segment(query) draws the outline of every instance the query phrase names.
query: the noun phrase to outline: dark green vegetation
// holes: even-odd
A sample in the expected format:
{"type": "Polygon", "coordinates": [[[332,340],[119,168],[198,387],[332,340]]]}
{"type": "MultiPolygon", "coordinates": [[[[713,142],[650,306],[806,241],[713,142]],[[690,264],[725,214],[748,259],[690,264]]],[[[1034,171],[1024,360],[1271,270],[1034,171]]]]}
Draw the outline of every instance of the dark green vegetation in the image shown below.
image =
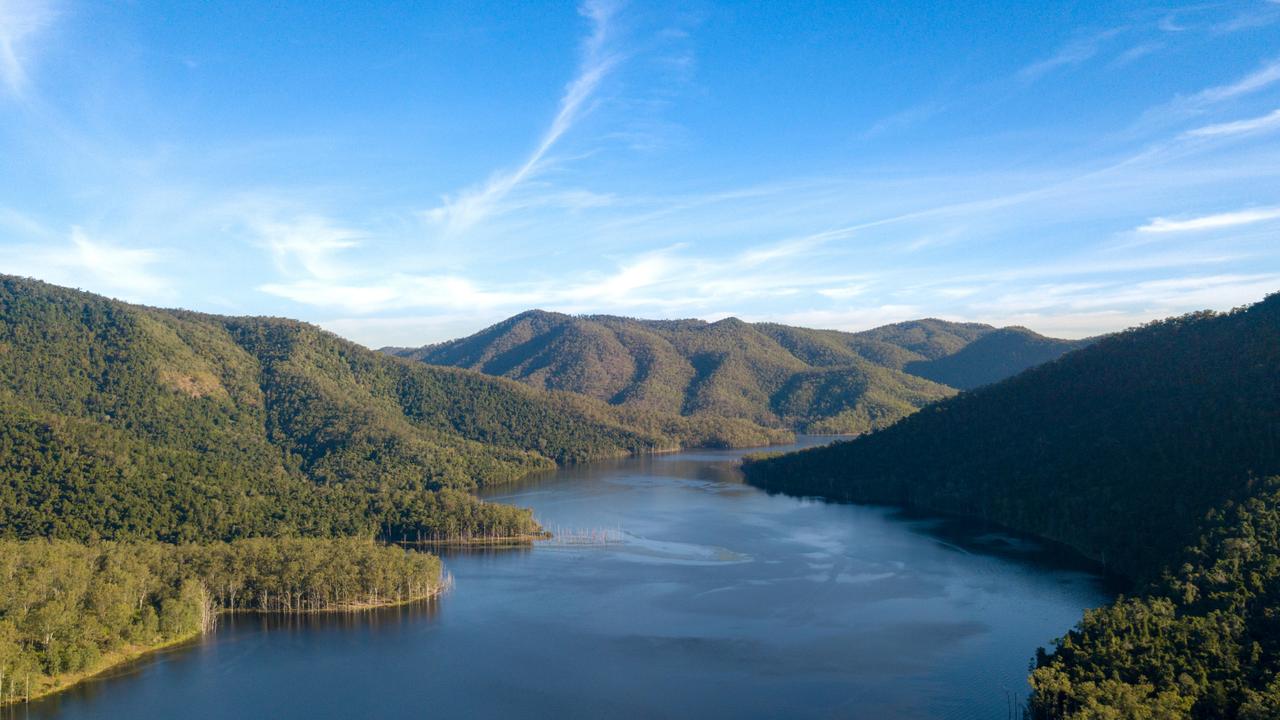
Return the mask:
{"type": "Polygon", "coordinates": [[[432,367],[375,353],[304,323],[274,318],[232,318],[140,307],[30,280],[0,276],[0,665],[7,674],[6,699],[14,699],[19,673],[35,694],[203,628],[213,608],[295,612],[367,605],[424,596],[436,588],[440,565],[432,555],[376,547],[370,543],[528,539],[542,532],[529,510],[480,501],[470,491],[564,463],[703,444],[738,445],[784,441],[789,434],[730,419],[695,419],[611,407],[587,397],[550,392],[464,370],[432,367]]]}
{"type": "Polygon", "coordinates": [[[226,543],[170,545],[156,542],[79,544],[67,541],[0,541],[0,705],[48,692],[146,649],[188,638],[211,628],[218,610],[289,612],[356,609],[381,606],[430,597],[441,588],[441,566],[437,557],[355,539],[252,539],[226,543]]]}
{"type": "Polygon", "coordinates": [[[1031,367],[1051,361],[1072,350],[1086,346],[1095,340],[1072,341],[1045,337],[1021,327],[1007,327],[987,333],[955,352],[935,359],[909,362],[905,367],[908,372],[962,390],[969,390],[1003,380],[1031,367]]]}
{"type": "Polygon", "coordinates": [[[1032,717],[1233,718],[1244,720],[1269,720],[1280,717],[1280,478],[1264,482],[1254,497],[1211,514],[1204,523],[1203,536],[1186,553],[1183,562],[1142,595],[1087,613],[1082,623],[1060,641],[1053,655],[1040,654],[1033,676],[1032,717]]]}
{"type": "Polygon", "coordinates": [[[653,321],[607,316],[571,316],[535,310],[523,313],[466,338],[418,349],[386,348],[384,352],[437,365],[462,367],[514,379],[539,388],[577,392],[622,408],[695,418],[734,418],[764,426],[822,433],[861,433],[889,425],[930,402],[954,395],[957,388],[965,389],[1008,376],[1073,349],[1077,343],[1053,340],[1015,327],[1001,331],[986,325],[927,320],[896,324],[861,333],[806,329],[767,323],[749,324],[735,318],[709,323],[698,320],[653,321]],[[992,334],[1002,337],[947,365],[936,366],[992,334]]]}
{"type": "Polygon", "coordinates": [[[745,467],[749,480],[769,489],[865,502],[901,504],[982,518],[1070,545],[1133,580],[1139,596],[1092,613],[1050,653],[1039,658],[1031,709],[1036,718],[1234,718],[1277,717],[1280,694],[1280,584],[1280,495],[1269,477],[1280,475],[1280,294],[1251,307],[1226,314],[1201,313],[1168,320],[1116,335],[1000,383],[935,404],[885,430],[836,446],[750,462],[745,467]]]}
{"type": "Polygon", "coordinates": [[[0,277],[0,538],[223,540],[254,536],[378,536],[388,540],[467,536],[524,535],[537,529],[528,512],[479,502],[468,491],[568,462],[705,443],[744,444],[786,439],[741,421],[705,422],[658,414],[621,411],[583,397],[548,392],[468,371],[433,367],[385,357],[303,323],[280,319],[223,317],[139,307],[33,281],[0,277]]]}

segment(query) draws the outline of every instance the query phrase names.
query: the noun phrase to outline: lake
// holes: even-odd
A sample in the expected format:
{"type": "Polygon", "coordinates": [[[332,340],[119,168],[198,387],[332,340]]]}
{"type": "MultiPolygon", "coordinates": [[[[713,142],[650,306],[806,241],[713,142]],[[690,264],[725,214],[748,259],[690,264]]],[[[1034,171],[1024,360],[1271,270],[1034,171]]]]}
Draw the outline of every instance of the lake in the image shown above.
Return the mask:
{"type": "Polygon", "coordinates": [[[595,463],[551,473],[488,493],[489,499],[532,507],[546,527],[559,530],[561,539],[514,550],[451,551],[443,554],[455,586],[436,601],[374,613],[283,618],[248,615],[223,618],[217,631],[195,643],[148,657],[61,694],[0,715],[35,719],[240,718],[609,717],[1006,718],[1025,696],[1027,668],[1036,648],[1067,631],[1087,608],[1107,603],[1113,593],[1088,567],[1023,537],[937,518],[911,517],[890,509],[772,496],[743,484],[735,463],[744,451],[692,451],[678,454],[595,463]]]}

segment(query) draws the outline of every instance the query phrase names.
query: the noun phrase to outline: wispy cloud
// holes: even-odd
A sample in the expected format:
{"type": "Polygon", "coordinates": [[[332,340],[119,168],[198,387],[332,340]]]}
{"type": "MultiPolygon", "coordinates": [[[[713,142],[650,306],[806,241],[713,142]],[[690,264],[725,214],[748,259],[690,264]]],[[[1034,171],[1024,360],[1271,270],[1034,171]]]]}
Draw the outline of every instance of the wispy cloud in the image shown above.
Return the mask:
{"type": "Polygon", "coordinates": [[[1183,276],[1136,282],[1078,283],[1052,283],[1033,286],[992,297],[985,301],[971,304],[975,314],[982,317],[1008,319],[1011,315],[1049,317],[1053,314],[1091,314],[1113,312],[1118,308],[1131,308],[1141,310],[1142,320],[1175,314],[1186,310],[1212,308],[1225,309],[1257,301],[1280,286],[1280,274],[1224,274],[1183,276]]]}
{"type": "Polygon", "coordinates": [[[1187,131],[1185,135],[1191,137],[1216,137],[1238,135],[1280,128],[1280,108],[1264,116],[1205,126],[1187,131]]]}
{"type": "Polygon", "coordinates": [[[1181,103],[1184,107],[1196,109],[1230,100],[1256,92],[1280,81],[1280,57],[1263,63],[1258,69],[1234,82],[1207,88],[1185,99],[1181,103]]]}
{"type": "Polygon", "coordinates": [[[918,319],[926,314],[927,310],[921,306],[908,304],[883,304],[863,307],[823,310],[809,310],[769,315],[744,314],[743,320],[774,322],[798,326],[849,331],[858,331],[897,322],[918,319]]]}
{"type": "Polygon", "coordinates": [[[1249,8],[1213,28],[1214,32],[1225,34],[1269,26],[1280,20],[1280,8],[1275,7],[1276,3],[1271,0],[1267,0],[1262,3],[1249,8]]]}
{"type": "Polygon", "coordinates": [[[1020,80],[1031,81],[1060,68],[1078,65],[1096,56],[1104,43],[1122,32],[1124,28],[1115,28],[1077,39],[1069,42],[1052,55],[1022,68],[1016,75],[1020,80]]]}
{"type": "Polygon", "coordinates": [[[174,298],[173,286],[168,279],[156,273],[153,268],[164,259],[161,251],[125,247],[92,238],[81,228],[75,226],[65,242],[54,245],[3,247],[0,251],[0,266],[5,272],[39,278],[55,283],[78,287],[135,302],[158,302],[174,298]]]}
{"type": "Polygon", "coordinates": [[[518,167],[497,173],[480,187],[463,191],[455,197],[447,197],[441,205],[427,212],[427,217],[453,233],[460,232],[481,222],[497,210],[499,203],[523,183],[534,177],[543,169],[553,148],[581,117],[602,82],[619,61],[619,54],[610,51],[608,45],[611,35],[611,22],[617,9],[615,4],[606,0],[589,0],[579,7],[579,12],[590,20],[593,28],[582,49],[583,58],[576,76],[567,86],[560,100],[558,112],[533,151],[518,167]]]}
{"type": "Polygon", "coordinates": [[[915,126],[936,116],[944,110],[944,105],[936,102],[929,102],[913,106],[885,117],[876,122],[859,136],[863,140],[872,140],[885,134],[899,131],[915,126]]]}
{"type": "Polygon", "coordinates": [[[846,300],[866,293],[868,289],[867,284],[854,284],[840,287],[823,288],[816,291],[819,295],[835,300],[846,300]]]}
{"type": "Polygon", "coordinates": [[[1258,208],[1183,219],[1154,218],[1148,223],[1135,229],[1141,233],[1170,233],[1220,229],[1280,219],[1280,208],[1258,208]]]}
{"type": "Polygon", "coordinates": [[[309,278],[260,285],[259,290],[306,305],[357,314],[425,308],[456,311],[505,309],[516,310],[537,306],[573,312],[632,311],[640,307],[655,311],[705,312],[717,303],[731,303],[840,286],[848,288],[867,278],[863,275],[799,271],[784,264],[804,246],[793,242],[753,247],[727,259],[689,253],[681,245],[639,253],[617,260],[609,270],[584,272],[572,280],[557,279],[508,282],[483,282],[458,274],[398,274],[367,278],[347,277],[336,280],[309,278]]]}
{"type": "Polygon", "coordinates": [[[1169,101],[1152,107],[1145,111],[1135,126],[1136,129],[1147,133],[1166,130],[1171,126],[1211,112],[1264,90],[1280,82],[1280,57],[1264,61],[1252,71],[1230,82],[1204,88],[1189,94],[1179,94],[1169,101]]]}
{"type": "Polygon", "coordinates": [[[28,82],[28,68],[31,58],[31,45],[39,35],[53,23],[57,14],[55,4],[47,0],[0,0],[0,77],[11,93],[19,96],[24,91],[28,82]]]}
{"type": "Polygon", "coordinates": [[[465,277],[442,275],[423,276],[402,274],[393,274],[371,282],[348,280],[337,282],[309,279],[286,283],[269,283],[258,287],[261,291],[314,307],[337,309],[350,313],[363,314],[395,309],[414,308],[430,308],[471,311],[528,305],[539,299],[535,294],[483,289],[465,277]]]}
{"type": "Polygon", "coordinates": [[[1111,280],[1103,282],[1053,282],[1029,286],[979,298],[943,317],[986,322],[996,326],[1021,325],[1055,337],[1082,337],[1123,330],[1152,320],[1196,310],[1213,309],[1223,310],[1258,301],[1280,287],[1280,274],[1255,273],[1176,276],[1138,282],[1111,280]]]}
{"type": "Polygon", "coordinates": [[[1155,53],[1164,48],[1164,44],[1159,42],[1146,42],[1134,46],[1123,52],[1114,59],[1111,64],[1115,67],[1122,67],[1130,64],[1140,59],[1155,53]]]}
{"type": "Polygon", "coordinates": [[[346,267],[340,264],[335,256],[342,251],[356,247],[363,233],[336,225],[330,220],[321,216],[309,215],[287,221],[272,219],[257,219],[249,221],[250,227],[260,238],[264,246],[269,250],[278,269],[283,273],[294,275],[301,273],[318,280],[335,280],[346,274],[346,267]]]}

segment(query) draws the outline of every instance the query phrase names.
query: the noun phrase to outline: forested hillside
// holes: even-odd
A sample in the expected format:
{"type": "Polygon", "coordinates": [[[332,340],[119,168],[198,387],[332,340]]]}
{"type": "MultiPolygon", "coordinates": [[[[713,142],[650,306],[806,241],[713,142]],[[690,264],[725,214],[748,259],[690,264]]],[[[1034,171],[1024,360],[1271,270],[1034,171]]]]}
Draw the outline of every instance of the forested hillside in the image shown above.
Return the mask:
{"type": "Polygon", "coordinates": [[[970,390],[1011,377],[1025,369],[1051,361],[1072,350],[1087,346],[1096,339],[1072,341],[1046,337],[1022,327],[1007,327],[987,333],[953,353],[929,360],[913,361],[904,366],[907,372],[962,390],[970,390]]]}
{"type": "Polygon", "coordinates": [[[935,404],[886,430],[829,447],[746,463],[749,481],[773,490],[866,502],[899,504],[982,518],[1070,545],[1134,580],[1142,597],[1094,613],[1051,654],[1041,658],[1033,704],[1036,717],[1274,717],[1280,646],[1274,623],[1280,609],[1270,578],[1280,564],[1275,528],[1277,494],[1265,478],[1280,474],[1280,295],[1227,314],[1200,313],[1163,321],[1099,340],[1093,345],[994,385],[935,404]],[[1090,715],[1090,706],[1130,706],[1130,714],[1090,715]]]}
{"type": "Polygon", "coordinates": [[[203,630],[216,610],[304,611],[364,607],[424,597],[439,588],[440,562],[432,555],[377,546],[371,541],[464,541],[535,537],[541,530],[528,510],[480,501],[470,491],[562,463],[698,444],[763,444],[787,439],[787,434],[737,420],[695,419],[613,408],[591,398],[547,391],[465,370],[424,366],[369,351],[305,323],[273,318],[232,318],[135,306],[31,280],[0,276],[0,704],[66,685],[134,654],[203,630]]]}
{"type": "Polygon", "coordinates": [[[671,448],[690,443],[757,444],[785,438],[743,422],[697,423],[653,413],[624,413],[591,399],[536,390],[521,384],[476,373],[396,360],[360,347],[309,325],[284,319],[223,317],[139,307],[34,281],[0,277],[0,537],[143,538],[170,541],[223,540],[253,536],[381,536],[388,539],[527,534],[536,529],[527,512],[485,504],[467,494],[471,490],[565,462],[671,448]]]}
{"type": "MultiPolygon", "coordinates": [[[[539,388],[573,391],[622,407],[697,418],[726,417],[801,431],[856,434],[887,426],[930,402],[954,395],[957,388],[932,380],[930,365],[957,353],[995,330],[991,326],[930,320],[896,324],[861,333],[805,329],[769,323],[750,324],[734,318],[709,323],[698,320],[653,321],[609,316],[572,316],[535,310],[523,313],[466,338],[418,349],[386,348],[384,352],[437,365],[462,367],[514,379],[539,388]]],[[[1071,342],[1046,340],[1037,353],[1006,343],[994,343],[972,360],[959,362],[969,372],[1006,377],[1072,349],[1071,342]]],[[[957,382],[965,383],[969,377],[951,372],[957,382]]]]}

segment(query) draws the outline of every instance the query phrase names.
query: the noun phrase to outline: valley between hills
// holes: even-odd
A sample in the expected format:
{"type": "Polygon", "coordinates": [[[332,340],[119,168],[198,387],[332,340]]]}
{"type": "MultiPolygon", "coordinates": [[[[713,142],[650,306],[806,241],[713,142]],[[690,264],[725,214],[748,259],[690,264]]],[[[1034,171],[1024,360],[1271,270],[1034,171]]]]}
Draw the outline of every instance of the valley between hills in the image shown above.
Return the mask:
{"type": "Polygon", "coordinates": [[[301,613],[383,607],[435,597],[447,585],[441,563],[429,550],[452,544],[534,542],[547,535],[528,509],[479,499],[476,494],[555,467],[691,448],[741,448],[789,442],[795,432],[845,434],[852,439],[792,454],[750,456],[744,468],[748,482],[776,493],[907,507],[991,522],[1072,548],[1130,583],[1132,594],[1094,611],[1036,658],[1027,713],[1036,718],[1094,717],[1090,707],[1120,707],[1131,717],[1274,717],[1280,710],[1280,597],[1274,593],[1280,558],[1280,295],[1230,313],[1193,314],[1090,340],[1056,340],[1026,330],[926,319],[852,333],[740,321],[652,320],[528,311],[465,338],[431,346],[372,351],[309,324],[280,318],[228,317],[136,306],[23,278],[0,277],[0,645],[0,702],[13,703],[61,689],[121,661],[208,632],[222,612],[301,613]]]}

